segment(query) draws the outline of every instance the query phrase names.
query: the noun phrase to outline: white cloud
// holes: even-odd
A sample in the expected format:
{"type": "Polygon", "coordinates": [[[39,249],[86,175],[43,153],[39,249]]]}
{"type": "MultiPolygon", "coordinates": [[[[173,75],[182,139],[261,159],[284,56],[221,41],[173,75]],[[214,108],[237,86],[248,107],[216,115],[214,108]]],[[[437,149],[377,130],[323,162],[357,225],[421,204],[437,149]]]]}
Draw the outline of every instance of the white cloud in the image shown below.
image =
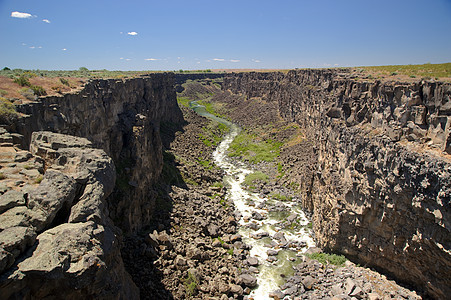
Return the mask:
{"type": "Polygon", "coordinates": [[[38,49],[42,49],[42,46],[38,46],[38,49]]]}
{"type": "Polygon", "coordinates": [[[138,34],[138,33],[133,31],[132,32],[128,32],[127,34],[133,36],[139,35],[138,34]]]}
{"type": "Polygon", "coordinates": [[[31,18],[34,16],[28,13],[24,13],[15,11],[11,13],[11,17],[18,18],[31,18]]]}
{"type": "Polygon", "coordinates": [[[252,59],[252,61],[257,63],[262,62],[260,60],[252,59]]]}
{"type": "Polygon", "coordinates": [[[124,60],[129,61],[132,59],[128,58],[124,60]]]}
{"type": "Polygon", "coordinates": [[[152,58],[148,58],[144,60],[149,61],[156,61],[161,59],[152,58]]]}
{"type": "Polygon", "coordinates": [[[62,51],[67,51],[67,49],[65,48],[63,48],[62,51]]]}
{"type": "Polygon", "coordinates": [[[35,46],[30,46],[32,47],[28,47],[31,49],[35,49],[35,46]]]}
{"type": "Polygon", "coordinates": [[[241,60],[237,60],[234,59],[230,60],[230,62],[239,62],[241,60]]]}
{"type": "Polygon", "coordinates": [[[214,58],[211,60],[216,61],[225,61],[225,59],[219,58],[214,58]]]}
{"type": "Polygon", "coordinates": [[[49,24],[50,23],[52,23],[47,19],[43,19],[42,21],[49,24]]]}
{"type": "Polygon", "coordinates": [[[122,57],[118,59],[122,60],[125,58],[122,57]]]}

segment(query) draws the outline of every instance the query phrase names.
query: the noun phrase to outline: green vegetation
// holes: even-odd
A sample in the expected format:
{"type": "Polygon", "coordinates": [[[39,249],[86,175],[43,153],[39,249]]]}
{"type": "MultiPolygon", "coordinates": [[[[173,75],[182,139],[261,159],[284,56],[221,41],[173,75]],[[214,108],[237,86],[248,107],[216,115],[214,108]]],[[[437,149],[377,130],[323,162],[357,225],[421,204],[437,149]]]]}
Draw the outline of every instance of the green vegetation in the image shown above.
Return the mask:
{"type": "Polygon", "coordinates": [[[188,297],[192,297],[195,293],[197,289],[198,283],[198,281],[194,274],[193,274],[190,272],[188,272],[188,275],[186,279],[183,280],[186,292],[188,296],[188,297]]]}
{"type": "Polygon", "coordinates": [[[399,65],[379,66],[375,66],[359,67],[367,71],[370,71],[387,75],[397,75],[397,74],[409,76],[413,78],[417,77],[424,78],[430,78],[435,77],[439,78],[446,77],[451,77],[451,63],[435,64],[429,64],[415,65],[399,65]]]}
{"type": "Polygon", "coordinates": [[[4,173],[0,173],[0,180],[6,179],[6,175],[4,173]]]}
{"type": "Polygon", "coordinates": [[[189,107],[189,103],[193,100],[188,99],[190,98],[184,97],[177,97],[177,101],[179,105],[180,106],[189,107]]]}
{"type": "Polygon", "coordinates": [[[275,199],[282,201],[291,201],[293,197],[284,195],[277,193],[271,193],[271,195],[270,196],[275,199]]]}
{"type": "Polygon", "coordinates": [[[44,88],[40,86],[32,85],[30,87],[32,91],[33,91],[36,96],[43,96],[47,95],[47,94],[44,88]]]}
{"type": "Polygon", "coordinates": [[[8,92],[6,90],[0,89],[0,97],[2,97],[8,94],[8,92]]]}
{"type": "Polygon", "coordinates": [[[42,179],[43,181],[43,175],[42,174],[38,175],[34,180],[34,183],[38,184],[41,183],[42,179]]]}
{"type": "Polygon", "coordinates": [[[254,189],[255,188],[255,184],[259,182],[264,183],[268,182],[269,178],[270,177],[266,174],[260,171],[256,171],[252,173],[247,175],[246,176],[244,182],[250,189],[254,189]]]}
{"type": "Polygon", "coordinates": [[[70,86],[70,84],[68,80],[64,78],[59,78],[60,81],[63,85],[70,86]]]}
{"type": "Polygon", "coordinates": [[[341,255],[324,253],[315,253],[311,254],[306,254],[306,256],[312,259],[318,260],[321,263],[325,265],[327,264],[331,264],[339,267],[344,265],[344,264],[347,260],[345,256],[341,255]]]}
{"type": "Polygon", "coordinates": [[[223,182],[218,181],[214,182],[211,186],[217,188],[223,188],[224,185],[223,182]]]}
{"type": "Polygon", "coordinates": [[[233,141],[230,146],[228,155],[231,157],[239,156],[253,163],[256,163],[264,161],[267,162],[272,162],[275,158],[279,156],[280,152],[280,148],[283,143],[270,140],[262,140],[258,139],[256,135],[252,135],[247,133],[243,131],[233,141]]]}
{"type": "Polygon", "coordinates": [[[13,122],[19,115],[16,110],[14,104],[13,104],[8,100],[2,97],[0,97],[0,123],[5,124],[9,124],[13,122]]]}
{"type": "Polygon", "coordinates": [[[36,100],[37,98],[37,97],[32,89],[27,87],[25,87],[21,89],[20,88],[19,93],[22,95],[27,99],[30,100],[36,100]]]}
{"type": "Polygon", "coordinates": [[[29,80],[29,79],[22,75],[23,76],[18,77],[14,79],[14,83],[18,84],[23,87],[26,86],[30,87],[31,85],[30,81],[29,80]]]}
{"type": "Polygon", "coordinates": [[[276,177],[281,178],[285,175],[285,171],[283,171],[283,166],[279,161],[277,165],[277,170],[279,174],[279,175],[276,177]]]}
{"type": "Polygon", "coordinates": [[[211,170],[214,168],[214,164],[213,166],[209,160],[207,160],[197,159],[198,162],[205,168],[209,170],[211,170]]]}

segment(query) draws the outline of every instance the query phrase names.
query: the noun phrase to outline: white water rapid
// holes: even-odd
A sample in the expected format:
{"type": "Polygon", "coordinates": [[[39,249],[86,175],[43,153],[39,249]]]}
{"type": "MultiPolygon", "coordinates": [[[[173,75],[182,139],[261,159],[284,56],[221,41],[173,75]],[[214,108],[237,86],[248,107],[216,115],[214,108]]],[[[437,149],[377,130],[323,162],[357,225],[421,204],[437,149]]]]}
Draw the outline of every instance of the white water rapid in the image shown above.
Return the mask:
{"type": "Polygon", "coordinates": [[[217,165],[225,171],[224,183],[228,188],[227,196],[234,204],[241,215],[239,232],[242,236],[245,243],[251,246],[250,255],[259,260],[258,273],[256,274],[258,286],[252,290],[250,297],[256,300],[269,299],[269,293],[277,290],[284,282],[284,277],[288,278],[294,273],[293,266],[301,262],[299,255],[315,245],[314,241],[311,235],[311,231],[308,227],[309,222],[296,199],[284,201],[273,199],[245,190],[242,185],[247,174],[253,173],[244,163],[227,157],[227,150],[235,137],[239,134],[240,130],[236,125],[207,113],[195,102],[192,108],[200,114],[227,125],[230,131],[214,152],[213,157],[217,165]],[[296,226],[286,226],[287,223],[283,224],[289,217],[296,226]],[[267,250],[277,251],[277,255],[268,257],[267,250]],[[267,210],[268,207],[278,207],[277,211],[267,210]],[[254,223],[254,229],[249,228],[249,223],[254,223]],[[256,212],[262,217],[255,218],[256,212]]]}

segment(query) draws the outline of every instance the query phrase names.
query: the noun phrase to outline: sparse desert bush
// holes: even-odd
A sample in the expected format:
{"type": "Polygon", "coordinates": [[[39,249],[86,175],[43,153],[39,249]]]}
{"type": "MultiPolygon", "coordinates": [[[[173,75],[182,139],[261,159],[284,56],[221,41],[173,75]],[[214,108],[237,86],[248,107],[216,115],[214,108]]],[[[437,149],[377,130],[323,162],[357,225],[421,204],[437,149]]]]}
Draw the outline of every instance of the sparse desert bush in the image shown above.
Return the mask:
{"type": "Polygon", "coordinates": [[[9,124],[16,120],[18,116],[18,113],[16,112],[14,104],[13,104],[8,100],[2,97],[0,97],[0,123],[5,124],[9,124]]]}
{"type": "Polygon", "coordinates": [[[70,86],[70,84],[68,80],[64,78],[59,78],[60,82],[64,85],[70,86]]]}
{"type": "Polygon", "coordinates": [[[47,93],[44,88],[40,86],[33,85],[30,87],[36,96],[43,96],[47,95],[47,93]]]}
{"type": "Polygon", "coordinates": [[[23,75],[20,76],[14,79],[14,83],[20,84],[19,85],[24,87],[25,86],[29,86],[27,87],[31,86],[31,84],[28,78],[23,75]]]}
{"type": "Polygon", "coordinates": [[[193,296],[197,290],[198,282],[197,278],[190,272],[188,272],[188,276],[187,277],[184,281],[185,289],[188,296],[189,297],[193,296]]]}
{"type": "Polygon", "coordinates": [[[19,90],[19,93],[27,99],[33,101],[37,99],[37,97],[34,93],[34,91],[30,88],[26,88],[26,87],[19,90]]]}

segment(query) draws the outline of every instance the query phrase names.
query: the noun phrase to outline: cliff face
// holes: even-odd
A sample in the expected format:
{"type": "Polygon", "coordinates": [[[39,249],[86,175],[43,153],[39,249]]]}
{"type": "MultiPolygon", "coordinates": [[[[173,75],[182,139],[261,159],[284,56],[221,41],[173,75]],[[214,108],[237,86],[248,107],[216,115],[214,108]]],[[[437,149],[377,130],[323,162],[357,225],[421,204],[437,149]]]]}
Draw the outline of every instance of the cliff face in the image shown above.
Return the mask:
{"type": "Polygon", "coordinates": [[[122,231],[135,232],[149,223],[154,212],[156,192],[152,188],[159,179],[163,164],[160,125],[173,125],[183,122],[183,116],[177,104],[172,74],[154,74],[146,77],[126,80],[95,80],[87,84],[80,93],[41,98],[39,102],[23,105],[17,109],[27,116],[5,130],[1,129],[0,162],[3,179],[0,184],[0,293],[4,299],[58,298],[63,294],[66,299],[94,298],[99,299],[139,299],[139,291],[124,267],[120,249],[122,231]]]}
{"type": "Polygon", "coordinates": [[[125,231],[135,232],[149,222],[154,208],[155,196],[151,188],[156,182],[162,170],[162,147],[159,129],[161,123],[180,123],[183,119],[181,112],[177,106],[176,99],[173,74],[153,74],[145,77],[128,80],[94,80],[87,84],[81,92],[74,94],[66,94],[60,97],[43,97],[40,102],[23,105],[17,109],[29,116],[21,121],[14,130],[24,135],[24,141],[29,141],[32,131],[44,130],[82,137],[89,139],[95,148],[102,148],[116,163],[118,174],[118,188],[109,202],[110,217],[125,231]]]}
{"type": "Polygon", "coordinates": [[[384,270],[404,282],[412,284],[434,297],[443,299],[450,293],[451,281],[449,277],[451,270],[451,213],[450,209],[451,185],[450,135],[451,117],[451,84],[431,82],[404,83],[355,80],[344,70],[300,70],[283,73],[248,73],[227,75],[224,80],[223,88],[237,94],[243,94],[246,98],[261,97],[268,102],[275,103],[280,116],[290,121],[295,121],[303,128],[306,135],[314,145],[314,169],[298,183],[304,192],[303,201],[304,207],[313,213],[314,231],[320,246],[344,253],[362,263],[384,270]]]}

